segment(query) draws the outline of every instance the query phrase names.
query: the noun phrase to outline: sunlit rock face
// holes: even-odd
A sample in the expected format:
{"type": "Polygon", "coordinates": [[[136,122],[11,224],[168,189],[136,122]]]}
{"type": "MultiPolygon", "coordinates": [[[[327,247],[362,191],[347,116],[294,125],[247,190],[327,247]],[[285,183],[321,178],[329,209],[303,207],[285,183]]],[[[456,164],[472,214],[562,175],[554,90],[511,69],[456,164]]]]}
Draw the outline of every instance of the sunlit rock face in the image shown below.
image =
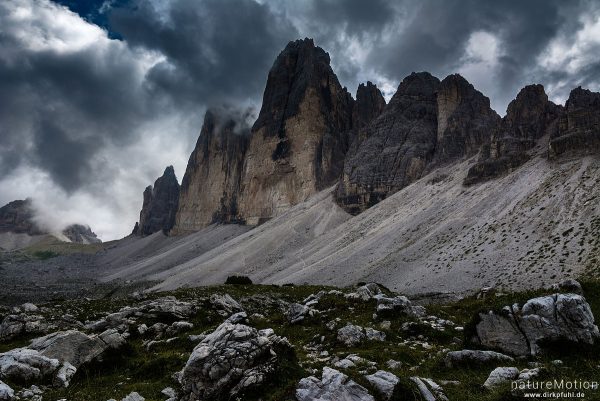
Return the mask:
{"type": "Polygon", "coordinates": [[[253,127],[242,174],[239,212],[248,224],[257,224],[281,213],[291,206],[303,201],[316,192],[335,183],[341,172],[345,155],[352,138],[353,98],[342,86],[331,69],[329,56],[323,49],[316,47],[310,38],[289,43],[277,58],[270,71],[259,116],[253,127]]]}
{"type": "Polygon", "coordinates": [[[173,234],[184,234],[196,231],[213,223],[231,223],[243,221],[238,209],[238,201],[241,175],[245,153],[247,149],[249,137],[249,130],[243,124],[236,115],[230,115],[225,111],[214,111],[210,110],[206,112],[203,126],[195,148],[190,157],[182,183],[178,209],[173,234]]]}

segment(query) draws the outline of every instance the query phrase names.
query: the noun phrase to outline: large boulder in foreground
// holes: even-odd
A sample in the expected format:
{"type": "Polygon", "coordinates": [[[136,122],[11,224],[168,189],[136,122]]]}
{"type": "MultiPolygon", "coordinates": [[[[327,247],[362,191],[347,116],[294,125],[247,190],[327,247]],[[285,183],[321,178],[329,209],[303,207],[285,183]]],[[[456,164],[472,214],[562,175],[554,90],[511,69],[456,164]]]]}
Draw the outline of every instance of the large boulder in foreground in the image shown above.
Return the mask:
{"type": "Polygon", "coordinates": [[[124,345],[126,341],[125,338],[114,329],[110,329],[98,335],[88,335],[76,330],[71,330],[53,333],[46,336],[35,339],[30,344],[29,348],[37,351],[42,355],[46,357],[60,360],[62,362],[67,362],[77,368],[84,364],[100,357],[107,351],[111,349],[117,349],[124,345]]]}
{"type": "Polygon", "coordinates": [[[247,390],[255,388],[265,383],[276,370],[282,358],[291,352],[291,346],[287,340],[276,335],[272,329],[259,330],[242,324],[233,324],[225,321],[215,331],[205,337],[194,349],[181,373],[180,378],[183,394],[182,400],[188,401],[207,400],[227,400],[242,396],[247,390]]]}
{"type": "Polygon", "coordinates": [[[504,307],[500,313],[489,312],[479,314],[479,321],[476,325],[476,341],[485,347],[497,349],[512,355],[518,356],[537,355],[544,344],[564,340],[576,343],[592,345],[600,336],[599,328],[594,324],[594,317],[589,305],[581,295],[573,294],[556,294],[528,300],[521,309],[518,304],[504,307]]]}
{"type": "Polygon", "coordinates": [[[312,376],[301,379],[296,390],[296,397],[298,401],[312,401],[319,400],[324,401],[328,400],[345,401],[375,401],[374,397],[370,395],[366,389],[352,380],[346,375],[334,369],[324,367],[322,373],[322,379],[312,376]]]}

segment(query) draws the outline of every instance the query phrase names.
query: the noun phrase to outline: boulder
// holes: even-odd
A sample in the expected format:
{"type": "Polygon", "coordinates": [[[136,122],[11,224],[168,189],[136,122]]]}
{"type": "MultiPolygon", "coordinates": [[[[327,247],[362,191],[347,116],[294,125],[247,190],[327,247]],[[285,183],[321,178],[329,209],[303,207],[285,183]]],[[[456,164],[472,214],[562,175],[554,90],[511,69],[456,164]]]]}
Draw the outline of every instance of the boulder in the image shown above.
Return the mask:
{"type": "Polygon", "coordinates": [[[377,302],[376,313],[378,318],[393,316],[398,316],[421,317],[425,315],[425,307],[418,305],[413,305],[407,297],[403,296],[398,296],[394,297],[377,297],[377,302]]]}
{"type": "Polygon", "coordinates": [[[98,335],[89,335],[75,330],[71,330],[53,333],[46,336],[34,339],[29,346],[30,349],[37,351],[43,356],[56,359],[62,362],[68,362],[76,368],[78,368],[82,365],[100,357],[110,349],[117,349],[124,345],[127,340],[114,329],[110,329],[98,335]]]}
{"type": "Polygon", "coordinates": [[[600,332],[594,322],[594,318],[589,305],[581,295],[573,294],[556,294],[530,299],[521,309],[517,304],[504,307],[501,313],[479,313],[479,321],[476,325],[477,336],[475,340],[484,346],[501,350],[512,355],[522,356],[538,354],[541,346],[545,343],[562,340],[591,345],[600,337],[600,332]]]}
{"type": "Polygon", "coordinates": [[[292,303],[288,308],[286,315],[289,323],[293,324],[302,321],[309,312],[310,308],[304,305],[297,303],[292,303]]]}
{"type": "Polygon", "coordinates": [[[298,401],[314,401],[318,400],[327,401],[375,401],[374,397],[370,395],[366,389],[352,380],[346,375],[334,369],[328,367],[324,367],[322,373],[322,379],[312,376],[301,379],[296,390],[296,397],[298,401]]]}
{"type": "Polygon", "coordinates": [[[448,401],[448,399],[444,393],[442,387],[435,382],[431,379],[428,378],[414,377],[409,378],[416,384],[419,391],[422,397],[426,401],[448,401]]]}
{"type": "Polygon", "coordinates": [[[488,389],[492,389],[496,387],[500,386],[511,381],[512,380],[516,380],[519,376],[519,370],[514,367],[498,367],[492,371],[489,376],[484,383],[483,386],[488,389]]]}
{"type": "Polygon", "coordinates": [[[364,341],[366,337],[363,327],[358,326],[348,323],[347,325],[339,329],[337,333],[337,340],[349,347],[352,347],[357,345],[364,341]]]}
{"type": "Polygon", "coordinates": [[[551,290],[562,293],[569,293],[583,295],[583,289],[581,285],[577,280],[571,279],[565,279],[559,283],[553,284],[550,288],[551,290]]]}
{"type": "Polygon", "coordinates": [[[11,401],[14,399],[15,393],[14,395],[14,390],[6,384],[4,382],[0,381],[0,401],[11,401]]]}
{"type": "Polygon", "coordinates": [[[0,354],[0,378],[3,378],[18,381],[42,380],[52,376],[55,371],[59,368],[60,364],[59,360],[41,354],[36,350],[25,348],[17,348],[0,354]]]}
{"type": "Polygon", "coordinates": [[[13,314],[5,317],[0,325],[0,340],[7,341],[24,334],[35,334],[42,333],[47,330],[49,327],[43,316],[26,314],[25,312],[20,314],[13,314]]]}
{"type": "Polygon", "coordinates": [[[444,361],[446,368],[452,368],[467,365],[475,366],[479,365],[483,365],[491,363],[497,363],[514,362],[514,358],[497,352],[484,350],[462,350],[458,351],[452,351],[447,353],[444,361]]]}
{"type": "Polygon", "coordinates": [[[54,384],[60,387],[68,387],[72,378],[75,374],[78,369],[68,362],[65,361],[59,369],[55,376],[54,380],[54,384]]]}
{"type": "Polygon", "coordinates": [[[364,376],[368,382],[376,388],[379,393],[387,400],[391,399],[395,388],[399,380],[397,376],[387,371],[379,370],[373,374],[364,376]]]}
{"type": "Polygon", "coordinates": [[[196,311],[196,306],[192,303],[178,300],[172,296],[169,296],[146,302],[141,306],[141,310],[145,313],[164,315],[177,319],[183,319],[191,317],[196,311]]]}
{"type": "Polygon", "coordinates": [[[258,330],[242,324],[233,324],[226,322],[217,327],[215,331],[207,335],[194,349],[181,373],[180,378],[183,394],[182,400],[188,401],[235,398],[242,395],[245,391],[263,384],[275,371],[284,353],[291,352],[291,346],[287,340],[278,336],[270,329],[258,330]]]}
{"type": "Polygon", "coordinates": [[[131,392],[131,393],[126,396],[126,397],[121,400],[123,401],[146,401],[144,400],[146,399],[136,392],[131,392]]]}
{"type": "Polygon", "coordinates": [[[242,311],[243,309],[239,303],[228,294],[212,294],[209,299],[210,303],[217,309],[226,313],[226,314],[230,314],[234,312],[242,311]]]}
{"type": "Polygon", "coordinates": [[[344,298],[350,299],[366,301],[370,300],[378,295],[382,294],[382,291],[376,283],[369,283],[358,287],[354,292],[346,294],[344,298]]]}

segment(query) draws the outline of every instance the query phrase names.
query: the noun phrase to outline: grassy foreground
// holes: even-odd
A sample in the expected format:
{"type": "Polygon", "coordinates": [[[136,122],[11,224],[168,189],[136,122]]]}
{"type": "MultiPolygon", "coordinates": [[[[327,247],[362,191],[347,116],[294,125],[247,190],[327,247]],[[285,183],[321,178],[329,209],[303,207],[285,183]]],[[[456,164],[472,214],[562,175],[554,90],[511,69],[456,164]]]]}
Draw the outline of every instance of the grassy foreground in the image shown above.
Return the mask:
{"type": "MultiPolygon", "coordinates": [[[[210,295],[227,293],[240,302],[250,317],[249,324],[257,328],[273,328],[276,334],[287,337],[294,347],[297,360],[286,360],[277,376],[264,390],[248,399],[268,401],[293,400],[295,387],[301,378],[314,374],[319,377],[322,366],[334,366],[331,357],[343,358],[349,354],[356,354],[377,364],[377,369],[390,371],[402,379],[393,398],[399,400],[421,400],[419,393],[409,380],[411,376],[432,378],[439,383],[446,380],[460,383],[443,384],[445,393],[450,400],[473,401],[521,399],[511,395],[510,388],[499,388],[493,391],[486,390],[481,386],[495,366],[447,369],[442,362],[447,351],[464,349],[469,336],[469,324],[477,311],[493,309],[548,293],[544,290],[495,296],[482,300],[472,297],[448,304],[427,306],[427,314],[452,321],[456,326],[447,325],[442,329],[404,317],[389,318],[390,328],[382,328],[382,321],[373,319],[376,301],[351,301],[338,294],[325,295],[315,307],[321,313],[293,325],[288,323],[284,315],[286,302],[300,302],[309,295],[321,290],[330,291],[328,287],[308,286],[224,285],[177,290],[172,292],[148,294],[145,300],[173,294],[180,300],[197,302],[201,306],[198,313],[189,320],[195,325],[192,330],[179,334],[178,339],[168,344],[160,344],[147,351],[142,338],[133,329],[127,347],[97,363],[80,369],[68,389],[53,389],[44,393],[43,400],[105,401],[111,398],[119,400],[132,391],[136,391],[149,400],[163,400],[167,398],[159,392],[166,387],[179,388],[172,375],[182,369],[197,342],[191,342],[187,336],[213,330],[225,319],[207,302],[210,295]],[[385,342],[370,341],[354,348],[348,348],[336,340],[336,330],[348,322],[384,331],[387,337],[385,342]],[[328,329],[325,324],[339,318],[339,323],[335,330],[328,329]],[[393,368],[386,366],[388,359],[402,362],[393,368]]],[[[600,346],[581,348],[568,346],[552,348],[536,359],[520,359],[513,365],[520,369],[527,368],[530,362],[539,362],[544,368],[542,379],[600,380],[600,346]],[[553,362],[558,359],[563,363],[553,362]]],[[[90,300],[68,300],[49,303],[45,313],[60,316],[69,313],[81,321],[97,319],[124,306],[140,302],[131,298],[90,300]]],[[[591,280],[582,282],[586,297],[596,317],[600,316],[600,281],[591,280]]],[[[359,364],[351,369],[339,369],[367,388],[379,400],[377,393],[364,378],[365,370],[372,374],[375,369],[359,364]]],[[[28,344],[29,338],[20,338],[7,343],[0,343],[0,352],[28,344]]],[[[600,391],[587,391],[584,400],[600,400],[600,391]]]]}

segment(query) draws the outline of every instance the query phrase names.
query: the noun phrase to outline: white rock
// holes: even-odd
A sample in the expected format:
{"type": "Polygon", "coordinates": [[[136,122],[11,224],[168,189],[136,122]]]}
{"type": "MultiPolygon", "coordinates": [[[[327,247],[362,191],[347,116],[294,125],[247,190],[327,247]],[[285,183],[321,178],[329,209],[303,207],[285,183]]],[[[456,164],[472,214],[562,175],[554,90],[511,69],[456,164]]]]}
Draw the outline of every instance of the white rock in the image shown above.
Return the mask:
{"type": "Polygon", "coordinates": [[[124,398],[123,397],[122,401],[146,401],[144,400],[146,399],[136,392],[132,392],[124,398]]]}
{"type": "Polygon", "coordinates": [[[63,387],[68,387],[72,378],[75,374],[77,370],[75,367],[68,362],[64,362],[63,364],[57,372],[54,381],[56,385],[63,387]]]}
{"type": "Polygon", "coordinates": [[[361,386],[342,373],[334,369],[324,367],[322,373],[322,380],[312,376],[301,379],[296,390],[296,397],[298,401],[329,401],[375,401],[365,388],[361,386]]]}
{"type": "Polygon", "coordinates": [[[389,400],[393,396],[394,389],[400,379],[395,375],[386,371],[380,370],[372,374],[364,377],[383,395],[385,399],[389,400]]]}
{"type": "Polygon", "coordinates": [[[339,329],[337,333],[337,340],[343,343],[349,347],[355,346],[361,343],[366,337],[363,327],[358,326],[348,323],[347,325],[339,329]]]}
{"type": "Polygon", "coordinates": [[[519,370],[514,367],[498,367],[492,371],[486,380],[483,385],[485,388],[490,389],[517,379],[519,375],[519,370]]]}
{"type": "Polygon", "coordinates": [[[6,384],[4,382],[0,381],[0,401],[12,401],[14,398],[15,394],[13,389],[6,384]]]}

